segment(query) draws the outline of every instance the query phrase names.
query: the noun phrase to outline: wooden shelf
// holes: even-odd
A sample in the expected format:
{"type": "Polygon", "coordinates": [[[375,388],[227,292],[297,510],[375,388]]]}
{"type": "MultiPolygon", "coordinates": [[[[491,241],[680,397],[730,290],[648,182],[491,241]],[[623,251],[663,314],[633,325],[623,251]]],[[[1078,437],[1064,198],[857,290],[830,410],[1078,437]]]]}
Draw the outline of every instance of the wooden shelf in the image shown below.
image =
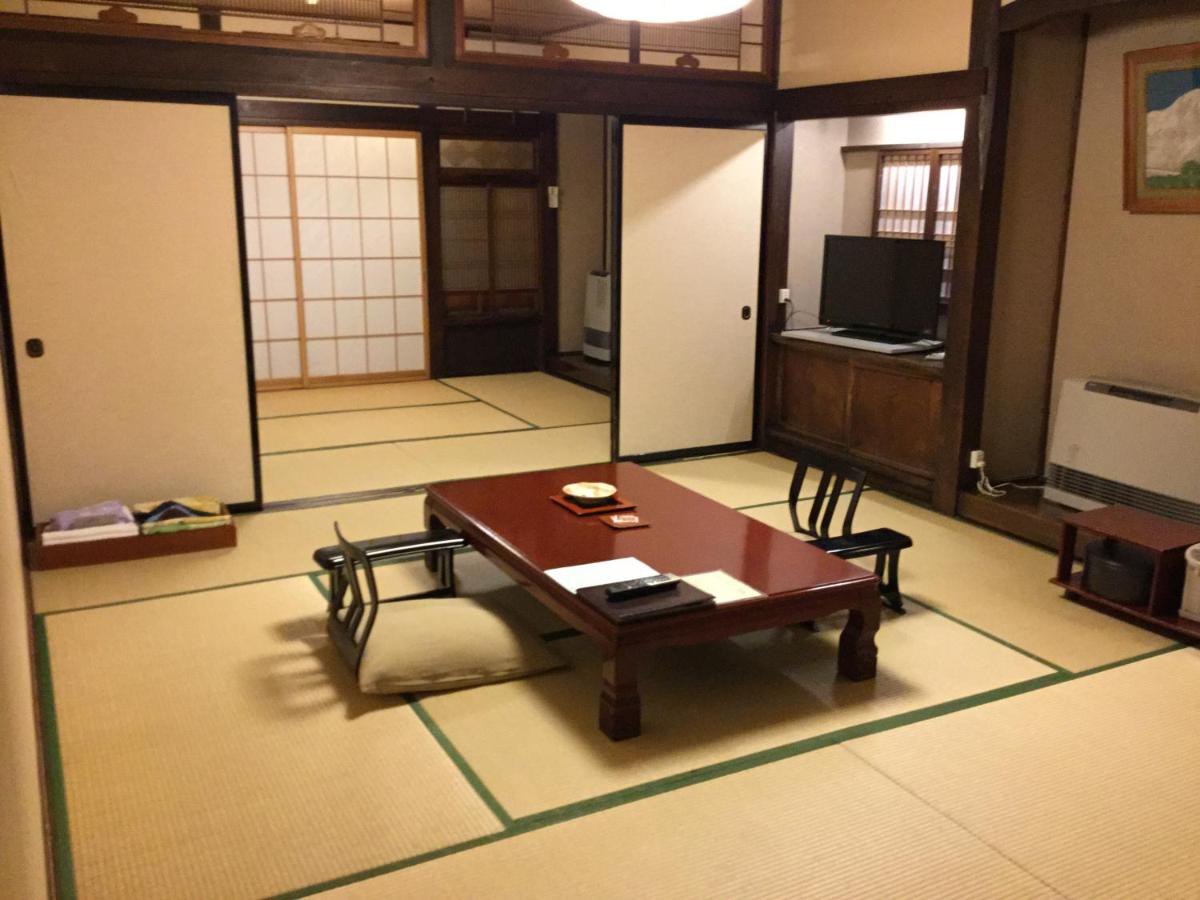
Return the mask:
{"type": "Polygon", "coordinates": [[[1185,567],[1184,552],[1189,545],[1200,543],[1200,527],[1126,507],[1112,506],[1089,511],[1069,513],[1061,518],[1062,530],[1056,577],[1050,582],[1066,590],[1068,596],[1152,630],[1189,643],[1200,643],[1200,623],[1177,616],[1183,591],[1185,567]],[[1131,606],[1115,602],[1085,589],[1082,574],[1073,570],[1076,549],[1081,533],[1140,547],[1154,556],[1154,569],[1147,605],[1131,606]]]}
{"type": "Polygon", "coordinates": [[[1148,626],[1153,630],[1187,642],[1200,642],[1200,622],[1172,615],[1157,615],[1149,611],[1148,605],[1134,606],[1118,603],[1086,590],[1082,585],[1082,572],[1075,572],[1067,582],[1056,578],[1050,579],[1051,583],[1064,589],[1071,597],[1106,611],[1114,612],[1137,623],[1148,626]]]}

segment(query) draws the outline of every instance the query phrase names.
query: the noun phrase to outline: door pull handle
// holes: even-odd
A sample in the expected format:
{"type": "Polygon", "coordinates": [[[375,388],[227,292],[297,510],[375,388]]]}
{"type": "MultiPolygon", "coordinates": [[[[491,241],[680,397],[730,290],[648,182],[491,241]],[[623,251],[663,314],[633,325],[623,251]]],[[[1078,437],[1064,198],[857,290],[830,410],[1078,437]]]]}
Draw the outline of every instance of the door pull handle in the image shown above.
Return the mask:
{"type": "Polygon", "coordinates": [[[45,352],[43,341],[41,339],[33,338],[25,341],[25,348],[28,356],[32,358],[39,358],[43,356],[45,352]]]}

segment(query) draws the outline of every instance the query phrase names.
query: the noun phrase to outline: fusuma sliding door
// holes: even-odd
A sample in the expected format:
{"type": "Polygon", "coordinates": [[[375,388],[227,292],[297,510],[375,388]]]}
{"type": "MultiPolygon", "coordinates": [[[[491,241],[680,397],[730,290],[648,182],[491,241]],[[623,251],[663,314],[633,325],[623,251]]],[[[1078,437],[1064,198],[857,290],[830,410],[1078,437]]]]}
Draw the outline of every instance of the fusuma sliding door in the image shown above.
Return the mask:
{"type": "Polygon", "coordinates": [[[232,109],[228,102],[171,102],[0,95],[0,220],[17,392],[33,518],[39,521],[62,509],[114,498],[128,502],[209,493],[230,504],[254,504],[259,496],[238,227],[232,109]]]}
{"type": "Polygon", "coordinates": [[[615,453],[621,459],[739,446],[752,440],[759,272],[766,133],[761,130],[623,124],[621,128],[619,191],[619,310],[615,453]]]}
{"type": "Polygon", "coordinates": [[[292,128],[243,128],[241,137],[244,179],[245,217],[256,369],[260,388],[423,378],[429,373],[419,136],[413,133],[292,128]]]}

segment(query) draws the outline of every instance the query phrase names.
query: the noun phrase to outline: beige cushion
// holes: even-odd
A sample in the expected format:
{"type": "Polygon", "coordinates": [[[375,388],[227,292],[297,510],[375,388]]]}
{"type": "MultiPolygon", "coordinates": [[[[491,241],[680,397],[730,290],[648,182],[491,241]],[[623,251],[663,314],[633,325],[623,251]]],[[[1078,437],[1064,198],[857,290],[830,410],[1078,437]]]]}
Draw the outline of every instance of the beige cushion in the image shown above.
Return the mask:
{"type": "Polygon", "coordinates": [[[430,598],[381,604],[359,666],[359,686],[364,693],[383,694],[445,690],[508,680],[562,667],[567,664],[539,638],[514,621],[468,598],[430,598]]]}

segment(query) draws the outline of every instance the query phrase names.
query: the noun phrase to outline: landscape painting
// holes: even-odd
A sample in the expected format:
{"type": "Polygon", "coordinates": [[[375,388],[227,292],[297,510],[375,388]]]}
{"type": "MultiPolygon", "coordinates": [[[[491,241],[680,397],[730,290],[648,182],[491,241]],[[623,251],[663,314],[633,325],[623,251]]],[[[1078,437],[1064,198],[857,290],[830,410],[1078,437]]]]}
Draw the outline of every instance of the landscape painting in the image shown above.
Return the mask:
{"type": "Polygon", "coordinates": [[[1136,213],[1200,213],[1200,43],[1136,51],[1126,54],[1125,208],[1136,213]]]}

